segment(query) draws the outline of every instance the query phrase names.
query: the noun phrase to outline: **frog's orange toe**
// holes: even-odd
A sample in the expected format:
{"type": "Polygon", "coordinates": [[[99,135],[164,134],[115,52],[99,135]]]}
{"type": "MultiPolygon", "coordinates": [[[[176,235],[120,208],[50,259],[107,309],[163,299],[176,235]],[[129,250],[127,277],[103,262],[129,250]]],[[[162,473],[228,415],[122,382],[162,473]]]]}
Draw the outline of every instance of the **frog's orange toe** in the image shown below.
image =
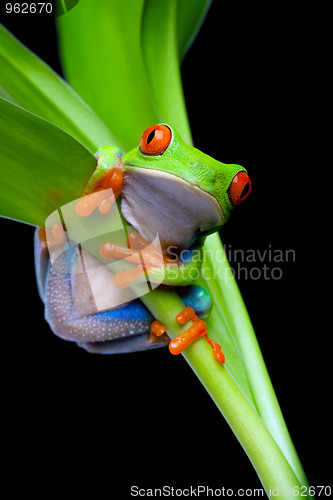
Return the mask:
{"type": "Polygon", "coordinates": [[[114,192],[114,194],[112,194],[112,196],[107,197],[100,202],[98,206],[98,208],[101,214],[105,215],[108,214],[113,204],[118,197],[120,193],[121,192],[114,192]]]}
{"type": "Polygon", "coordinates": [[[90,215],[101,202],[102,201],[104,196],[102,191],[98,190],[100,191],[96,191],[91,194],[85,195],[76,203],[75,210],[78,215],[82,217],[86,217],[90,215]]]}
{"type": "Polygon", "coordinates": [[[179,354],[195,340],[202,336],[204,336],[213,349],[214,355],[217,360],[222,363],[225,363],[225,357],[219,344],[209,338],[205,322],[199,319],[192,308],[186,306],[176,317],[177,321],[182,324],[184,324],[191,319],[193,320],[192,325],[184,332],[171,341],[169,345],[169,349],[172,354],[177,355],[179,354]]]}
{"type": "Polygon", "coordinates": [[[157,320],[154,320],[151,325],[151,333],[153,333],[158,337],[162,335],[166,332],[166,328],[157,320]]]}
{"type": "Polygon", "coordinates": [[[110,210],[114,199],[112,196],[101,201],[98,206],[99,212],[104,215],[106,215],[110,210]]]}
{"type": "Polygon", "coordinates": [[[193,319],[193,324],[184,332],[171,341],[169,345],[169,349],[171,353],[176,355],[179,354],[189,345],[195,340],[201,336],[206,332],[206,324],[196,316],[193,310],[194,316],[189,317],[191,311],[186,311],[186,309],[192,309],[190,308],[186,308],[177,315],[177,319],[181,324],[185,324],[189,319],[193,319]]]}
{"type": "Polygon", "coordinates": [[[177,321],[181,324],[184,324],[191,319],[194,319],[196,315],[195,316],[195,311],[190,307],[186,307],[179,313],[178,313],[176,317],[177,321]]]}
{"type": "Polygon", "coordinates": [[[213,349],[213,352],[215,357],[220,363],[224,364],[225,362],[225,357],[224,353],[223,353],[220,345],[211,339],[210,339],[208,335],[209,334],[205,335],[205,338],[209,344],[210,344],[213,349]]]}
{"type": "Polygon", "coordinates": [[[63,228],[61,224],[56,224],[51,228],[53,229],[45,229],[45,237],[47,246],[50,248],[61,245],[66,242],[66,236],[63,228]]]}

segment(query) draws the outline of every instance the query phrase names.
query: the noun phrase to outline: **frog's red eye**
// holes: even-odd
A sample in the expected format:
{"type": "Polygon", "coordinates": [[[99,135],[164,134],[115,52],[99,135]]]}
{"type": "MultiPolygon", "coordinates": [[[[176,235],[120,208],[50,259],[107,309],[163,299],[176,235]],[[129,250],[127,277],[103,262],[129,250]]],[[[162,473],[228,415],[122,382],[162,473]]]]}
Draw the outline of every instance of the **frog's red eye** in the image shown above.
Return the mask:
{"type": "Polygon", "coordinates": [[[244,171],[239,171],[233,178],[228,191],[229,196],[231,204],[234,206],[238,205],[242,203],[247,199],[251,191],[252,185],[249,175],[244,171]]]}
{"type": "Polygon", "coordinates": [[[144,154],[151,155],[160,155],[166,150],[169,145],[171,141],[171,131],[169,127],[165,125],[155,125],[145,130],[141,138],[140,145],[140,149],[144,154]]]}

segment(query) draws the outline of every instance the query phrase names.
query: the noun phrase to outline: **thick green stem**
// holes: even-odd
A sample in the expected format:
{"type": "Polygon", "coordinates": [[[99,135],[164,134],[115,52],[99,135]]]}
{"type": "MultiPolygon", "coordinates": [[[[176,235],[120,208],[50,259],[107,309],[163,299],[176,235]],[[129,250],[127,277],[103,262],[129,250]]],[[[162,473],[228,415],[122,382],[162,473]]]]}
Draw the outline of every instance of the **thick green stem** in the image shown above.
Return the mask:
{"type": "MultiPolygon", "coordinates": [[[[227,331],[229,339],[232,335],[240,354],[239,362],[243,363],[242,371],[246,373],[247,379],[254,397],[255,405],[267,428],[281,448],[302,484],[307,484],[306,477],[288,432],[263,359],[244,303],[226,259],[220,264],[214,257],[218,251],[225,255],[218,233],[207,237],[204,250],[213,256],[206,260],[211,272],[206,282],[215,300],[215,317],[223,318],[223,337],[227,331]],[[222,271],[222,277],[218,276],[222,271]]],[[[148,0],[145,5],[145,12],[142,33],[142,48],[147,72],[157,106],[162,116],[167,122],[174,123],[187,143],[192,143],[184,101],[179,68],[179,62],[176,55],[177,40],[176,29],[176,0],[167,0],[163,5],[163,16],[160,15],[161,3],[148,0]],[[156,66],[156,55],[154,42],[157,38],[163,41],[159,55],[160,66],[156,66]]]]}
{"type": "Polygon", "coordinates": [[[157,2],[154,0],[146,0],[144,7],[142,30],[142,52],[148,77],[154,98],[156,104],[163,121],[172,125],[181,132],[183,140],[191,145],[192,142],[191,131],[188,120],[182,85],[178,55],[177,24],[177,12],[178,2],[175,0],[163,0],[163,2],[157,2]],[[158,39],[158,45],[155,43],[158,39]]]}
{"type": "MultiPolygon", "coordinates": [[[[240,352],[233,335],[218,307],[218,303],[219,297],[217,296],[210,290],[213,300],[213,307],[208,317],[205,321],[209,335],[212,339],[220,344],[226,357],[226,361],[225,365],[232,376],[245,396],[256,410],[256,405],[244,367],[244,363],[240,352]]],[[[201,277],[195,281],[195,285],[199,285],[207,289],[207,282],[201,277]]]]}
{"type": "MultiPolygon", "coordinates": [[[[301,485],[288,462],[255,410],[244,395],[226,368],[215,360],[211,348],[205,340],[201,338],[194,342],[184,351],[183,355],[202,383],[229,424],[251,461],[269,497],[273,489],[279,488],[281,498],[287,498],[289,489],[301,485]]],[[[171,290],[159,289],[148,294],[141,298],[145,304],[156,318],[163,322],[170,337],[173,338],[188,326],[180,326],[174,318],[182,307],[182,303],[176,293],[171,290]]]]}
{"type": "Polygon", "coordinates": [[[242,356],[246,373],[248,378],[258,411],[265,425],[280,447],[301,483],[307,486],[307,480],[302,466],[288,431],[258,343],[245,305],[224,251],[219,235],[217,233],[208,237],[204,246],[205,262],[211,267],[214,280],[207,280],[207,286],[218,286],[220,299],[217,303],[225,322],[231,329],[242,356]],[[213,257],[219,255],[218,259],[213,257]]]}

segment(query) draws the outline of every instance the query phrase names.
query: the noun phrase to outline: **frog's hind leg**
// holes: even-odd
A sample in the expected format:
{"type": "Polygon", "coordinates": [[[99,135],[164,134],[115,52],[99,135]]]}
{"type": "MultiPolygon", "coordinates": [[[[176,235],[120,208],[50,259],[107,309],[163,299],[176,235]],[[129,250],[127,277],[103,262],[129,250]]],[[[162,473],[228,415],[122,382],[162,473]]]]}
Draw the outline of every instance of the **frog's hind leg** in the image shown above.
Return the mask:
{"type": "MultiPolygon", "coordinates": [[[[54,266],[50,262],[45,239],[38,229],[35,233],[35,260],[39,291],[45,306],[45,317],[54,333],[63,339],[73,341],[90,352],[110,353],[125,352],[149,349],[166,345],[171,341],[163,330],[160,335],[150,334],[151,326],[154,319],[139,299],[123,305],[103,312],[97,310],[87,274],[79,270],[76,266],[80,267],[77,252],[73,247],[58,256],[54,266]]],[[[204,318],[210,311],[212,304],[209,294],[204,288],[193,285],[186,287],[178,287],[177,289],[185,306],[192,307],[200,318],[204,318]]],[[[105,286],[102,291],[104,297],[106,292],[105,286]]]]}
{"type": "Polygon", "coordinates": [[[170,340],[167,335],[157,338],[149,334],[149,327],[147,327],[147,332],[124,338],[115,339],[111,341],[99,342],[92,342],[78,343],[78,345],[90,353],[101,354],[116,354],[148,350],[163,347],[169,344],[170,340]]]}
{"type": "MultiPolygon", "coordinates": [[[[166,333],[166,328],[157,320],[152,321],[153,317],[151,315],[151,319],[146,331],[151,330],[149,334],[134,335],[125,339],[119,339],[103,342],[94,342],[80,343],[79,345],[89,352],[93,353],[110,354],[151,349],[164,346],[170,344],[170,339],[166,333]]],[[[212,308],[212,301],[210,295],[203,287],[195,285],[184,287],[177,287],[176,289],[180,296],[184,305],[195,309],[195,314],[201,318],[208,316],[212,308]]],[[[126,309],[118,310],[118,313],[126,313],[126,309]]],[[[131,312],[131,316],[138,316],[138,312],[131,312]]],[[[136,308],[140,305],[144,307],[138,299],[136,308]]]]}
{"type": "Polygon", "coordinates": [[[157,340],[149,335],[150,327],[153,317],[139,300],[133,301],[118,308],[100,313],[94,309],[94,305],[90,296],[90,289],[89,284],[83,274],[78,278],[77,289],[73,289],[73,283],[71,274],[57,271],[50,266],[48,270],[44,291],[45,317],[54,333],[65,340],[77,342],[79,346],[92,353],[101,353],[110,354],[144,350],[167,345],[170,339],[166,338],[157,340]]]}

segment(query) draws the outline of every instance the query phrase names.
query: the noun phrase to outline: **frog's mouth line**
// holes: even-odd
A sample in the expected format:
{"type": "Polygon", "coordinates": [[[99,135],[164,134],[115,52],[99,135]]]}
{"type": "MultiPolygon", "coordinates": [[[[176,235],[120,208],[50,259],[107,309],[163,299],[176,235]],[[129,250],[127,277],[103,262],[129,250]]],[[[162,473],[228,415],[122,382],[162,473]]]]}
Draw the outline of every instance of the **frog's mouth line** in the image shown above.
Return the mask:
{"type": "Polygon", "coordinates": [[[125,218],[144,238],[151,241],[158,235],[163,249],[174,245],[180,250],[189,248],[198,233],[204,233],[215,227],[223,225],[224,215],[222,209],[216,200],[211,194],[173,174],[153,169],[136,167],[125,171],[122,195],[122,212],[125,218]]]}

